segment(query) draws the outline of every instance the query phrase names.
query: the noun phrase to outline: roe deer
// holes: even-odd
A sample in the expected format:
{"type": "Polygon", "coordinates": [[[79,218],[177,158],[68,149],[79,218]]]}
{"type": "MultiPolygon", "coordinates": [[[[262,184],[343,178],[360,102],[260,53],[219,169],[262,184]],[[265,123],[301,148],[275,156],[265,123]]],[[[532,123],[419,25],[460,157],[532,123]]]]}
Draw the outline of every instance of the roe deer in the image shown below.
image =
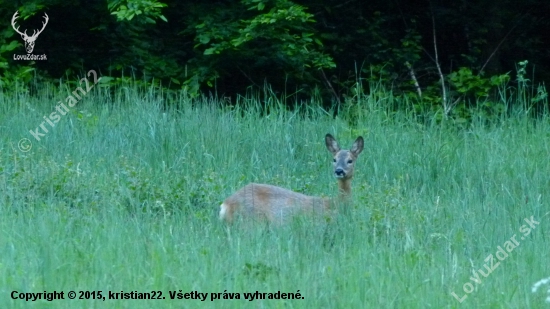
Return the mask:
{"type": "Polygon", "coordinates": [[[325,140],[326,146],[333,156],[333,161],[334,175],[338,182],[339,195],[337,199],[325,198],[309,196],[276,186],[265,184],[250,183],[239,190],[225,200],[220,207],[221,209],[219,215],[221,220],[231,223],[235,214],[238,213],[244,216],[249,217],[263,218],[272,223],[282,223],[288,218],[300,212],[307,212],[324,213],[330,210],[340,203],[348,203],[351,196],[351,183],[355,165],[355,161],[364,148],[364,139],[360,136],[356,139],[350,150],[341,150],[337,142],[332,135],[326,133],[325,140]]]}

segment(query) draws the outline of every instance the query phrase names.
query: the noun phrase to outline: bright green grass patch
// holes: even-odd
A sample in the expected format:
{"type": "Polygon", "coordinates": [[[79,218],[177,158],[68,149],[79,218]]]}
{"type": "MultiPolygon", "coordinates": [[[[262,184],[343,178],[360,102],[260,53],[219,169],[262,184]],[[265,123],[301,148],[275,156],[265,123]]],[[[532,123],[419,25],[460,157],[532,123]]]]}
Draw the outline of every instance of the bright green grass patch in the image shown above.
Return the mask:
{"type": "Polygon", "coordinates": [[[295,112],[281,109],[274,98],[240,99],[240,104],[228,109],[212,98],[196,101],[138,89],[119,90],[117,95],[94,90],[51,127],[39,141],[30,135],[67,95],[48,89],[33,98],[24,94],[0,98],[0,308],[290,308],[545,308],[545,290],[531,293],[533,283],[550,275],[549,211],[547,194],[550,187],[550,119],[534,120],[517,116],[504,118],[493,124],[475,124],[459,129],[447,124],[420,124],[407,115],[392,114],[366,99],[351,126],[348,122],[316,107],[302,108],[295,112]],[[216,219],[221,201],[249,181],[274,184],[312,195],[333,196],[337,186],[331,174],[331,158],[322,141],[325,134],[331,132],[346,149],[359,134],[365,138],[365,148],[356,165],[353,208],[331,222],[311,222],[301,217],[292,225],[271,229],[261,226],[236,226],[229,230],[216,219]],[[162,300],[98,300],[86,299],[25,302],[11,299],[12,291],[34,292],[63,291],[67,299],[69,291],[100,291],[108,299],[109,293],[162,291],[162,300]],[[281,300],[260,299],[245,301],[244,292],[299,293],[303,299],[281,300]],[[170,291],[175,292],[208,292],[207,300],[170,299],[170,291]],[[484,265],[490,254],[498,265],[489,275],[484,265]],[[22,152],[17,145],[25,137],[33,144],[29,152],[22,152]],[[536,220],[527,236],[520,230],[529,218],[536,220]],[[510,250],[502,261],[497,259],[496,252],[507,244],[510,250]],[[224,299],[225,293],[239,293],[240,299],[224,299]],[[513,249],[508,242],[513,236],[519,245],[513,249]],[[212,292],[223,298],[211,302],[212,292]]]}

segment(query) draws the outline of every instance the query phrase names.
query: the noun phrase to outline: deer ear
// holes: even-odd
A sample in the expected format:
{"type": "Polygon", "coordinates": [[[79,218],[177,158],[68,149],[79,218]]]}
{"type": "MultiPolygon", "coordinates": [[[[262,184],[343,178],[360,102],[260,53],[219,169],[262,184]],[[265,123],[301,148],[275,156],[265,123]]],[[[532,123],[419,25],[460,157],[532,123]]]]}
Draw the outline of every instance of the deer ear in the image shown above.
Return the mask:
{"type": "Polygon", "coordinates": [[[364,147],[364,141],[362,137],[360,136],[359,136],[354,143],[350,151],[356,156],[358,156],[362,151],[364,147]]]}
{"type": "Polygon", "coordinates": [[[326,146],[330,153],[331,152],[334,156],[339,150],[340,152],[340,148],[337,142],[331,134],[326,134],[325,139],[326,146]]]}

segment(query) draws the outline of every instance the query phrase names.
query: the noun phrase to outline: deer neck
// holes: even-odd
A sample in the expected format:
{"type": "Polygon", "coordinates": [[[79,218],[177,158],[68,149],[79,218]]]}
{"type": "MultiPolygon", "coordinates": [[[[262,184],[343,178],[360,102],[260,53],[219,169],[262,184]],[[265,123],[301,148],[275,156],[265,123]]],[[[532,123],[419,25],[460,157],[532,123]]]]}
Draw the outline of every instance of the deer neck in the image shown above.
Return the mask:
{"type": "Polygon", "coordinates": [[[338,180],[338,184],[339,198],[346,201],[350,199],[351,197],[351,178],[346,178],[348,179],[340,179],[338,180]]]}

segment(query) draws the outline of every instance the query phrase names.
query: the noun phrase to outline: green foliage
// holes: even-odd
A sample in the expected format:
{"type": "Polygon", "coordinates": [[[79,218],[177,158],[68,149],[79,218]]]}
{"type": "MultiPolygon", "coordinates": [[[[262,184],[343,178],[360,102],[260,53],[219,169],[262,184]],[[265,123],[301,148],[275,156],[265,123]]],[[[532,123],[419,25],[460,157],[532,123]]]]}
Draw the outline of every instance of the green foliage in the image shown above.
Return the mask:
{"type": "Polygon", "coordinates": [[[544,84],[538,85],[535,90],[535,85],[530,79],[526,77],[528,61],[526,60],[518,62],[517,67],[516,81],[518,86],[517,88],[518,92],[518,99],[520,100],[522,108],[529,114],[532,110],[543,110],[548,113],[548,94],[544,84]]]}
{"type": "MultiPolygon", "coordinates": [[[[322,45],[320,41],[314,38],[313,29],[306,24],[314,22],[313,15],[305,12],[305,7],[295,4],[291,1],[283,0],[261,2],[257,0],[242,0],[242,6],[248,6],[249,11],[255,10],[264,11],[266,4],[273,6],[269,11],[253,16],[249,19],[229,22],[233,27],[232,31],[219,32],[221,27],[212,27],[212,20],[206,21],[195,26],[197,30],[197,47],[205,46],[204,55],[220,54],[227,50],[233,50],[244,49],[246,43],[263,42],[269,42],[274,52],[274,58],[282,58],[293,64],[301,64],[306,67],[312,66],[316,68],[327,68],[334,67],[334,64],[328,56],[318,52],[313,44],[322,45]]],[[[255,47],[248,46],[249,51],[255,47]]]]}
{"type": "Polygon", "coordinates": [[[27,88],[27,83],[31,81],[33,76],[34,68],[27,66],[7,66],[3,68],[0,68],[0,88],[4,90],[13,91],[23,88],[27,88]]]}
{"type": "Polygon", "coordinates": [[[111,14],[116,16],[118,21],[130,21],[136,16],[140,18],[140,22],[155,24],[157,22],[154,20],[158,18],[168,23],[166,17],[161,13],[161,9],[168,6],[164,3],[153,0],[111,0],[108,4],[108,8],[111,12],[111,14]]]}
{"type": "Polygon", "coordinates": [[[271,65],[275,65],[291,76],[299,76],[306,80],[310,80],[311,69],[315,70],[336,67],[331,57],[321,50],[322,44],[311,24],[315,22],[312,14],[306,12],[306,8],[288,0],[261,1],[257,0],[244,0],[232,6],[218,6],[208,14],[201,13],[197,18],[188,28],[188,33],[193,33],[195,38],[195,48],[202,51],[202,55],[195,59],[193,63],[197,66],[194,70],[194,74],[185,81],[185,89],[193,91],[198,89],[198,85],[206,82],[208,86],[212,87],[216,79],[224,77],[228,72],[222,72],[223,63],[231,63],[232,71],[243,66],[253,69],[257,69],[271,65]]]}
{"type": "Polygon", "coordinates": [[[354,85],[366,81],[364,91],[370,91],[369,84],[383,82],[388,84],[395,95],[416,102],[413,108],[418,111],[441,112],[445,117],[457,110],[467,119],[471,109],[479,108],[476,99],[484,97],[488,105],[496,105],[499,87],[506,87],[507,75],[518,61],[527,59],[538,68],[529,78],[517,81],[536,102],[525,102],[539,113],[543,105],[545,91],[534,83],[547,80],[550,64],[544,52],[549,46],[538,30],[547,28],[547,20],[543,12],[550,10],[550,3],[529,0],[521,5],[521,11],[512,0],[497,2],[484,0],[471,7],[459,2],[414,4],[406,2],[370,1],[368,5],[361,1],[340,3],[336,1],[248,0],[233,1],[113,0],[83,4],[79,1],[33,0],[20,5],[6,2],[0,11],[0,18],[6,22],[0,32],[0,81],[3,89],[14,89],[27,83],[33,78],[69,79],[92,68],[106,76],[139,80],[163,88],[184,89],[189,96],[198,97],[205,91],[223,94],[232,100],[250,90],[260,90],[268,83],[276,93],[296,97],[283,104],[302,101],[309,94],[320,95],[328,106],[346,101],[345,97],[358,95],[354,85]],[[38,14],[48,11],[52,21],[40,38],[39,49],[50,52],[48,61],[32,63],[12,60],[12,53],[21,49],[22,43],[8,23],[15,11],[20,12],[22,22],[30,31],[41,22],[38,14]],[[444,102],[439,75],[444,75],[448,94],[444,102]],[[435,41],[437,41],[438,64],[444,71],[440,74],[435,63],[435,41]]]}
{"type": "Polygon", "coordinates": [[[453,88],[460,96],[473,95],[477,99],[487,97],[490,93],[490,91],[506,84],[510,78],[508,74],[499,75],[488,78],[484,78],[482,74],[474,75],[471,69],[463,67],[457,71],[450,73],[447,78],[453,88]]]}

